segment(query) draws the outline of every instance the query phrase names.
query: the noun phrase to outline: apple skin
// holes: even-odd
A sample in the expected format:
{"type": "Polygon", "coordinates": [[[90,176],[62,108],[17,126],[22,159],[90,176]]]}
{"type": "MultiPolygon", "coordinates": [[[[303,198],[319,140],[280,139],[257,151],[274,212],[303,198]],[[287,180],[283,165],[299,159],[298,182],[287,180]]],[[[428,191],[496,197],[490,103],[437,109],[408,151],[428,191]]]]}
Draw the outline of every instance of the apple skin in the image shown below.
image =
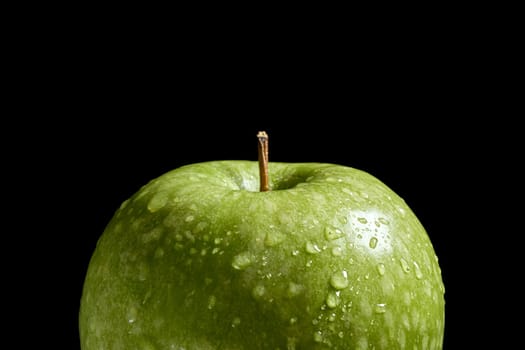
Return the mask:
{"type": "Polygon", "coordinates": [[[379,180],[364,171],[336,164],[310,163],[269,163],[271,192],[259,192],[258,162],[240,161],[213,161],[186,165],[166,173],[146,184],[117,210],[99,240],[89,265],[80,302],[79,326],[82,350],[175,349],[179,350],[208,349],[442,349],[445,309],[444,288],[437,257],[425,229],[405,201],[379,180]]]}

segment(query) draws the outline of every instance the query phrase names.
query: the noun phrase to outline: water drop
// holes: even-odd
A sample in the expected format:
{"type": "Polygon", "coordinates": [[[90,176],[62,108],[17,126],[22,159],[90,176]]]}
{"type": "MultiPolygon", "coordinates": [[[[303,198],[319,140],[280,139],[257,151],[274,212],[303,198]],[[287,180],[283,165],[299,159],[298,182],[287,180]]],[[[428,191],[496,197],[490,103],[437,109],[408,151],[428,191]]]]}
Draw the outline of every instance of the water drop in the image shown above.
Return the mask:
{"type": "Polygon", "coordinates": [[[296,348],[297,338],[293,337],[287,337],[287,344],[286,349],[289,350],[296,350],[296,348]]]}
{"type": "Polygon", "coordinates": [[[383,263],[379,263],[377,266],[377,270],[380,275],[383,276],[385,273],[385,265],[383,263]]]}
{"type": "Polygon", "coordinates": [[[264,244],[269,247],[275,246],[279,244],[284,241],[285,237],[285,235],[281,233],[277,232],[268,232],[265,237],[265,239],[264,244]]]}
{"type": "Polygon", "coordinates": [[[126,317],[127,317],[128,323],[132,324],[133,323],[135,322],[138,314],[138,311],[136,307],[133,306],[128,309],[126,317]]]}
{"type": "Polygon", "coordinates": [[[303,291],[304,287],[300,284],[295,283],[290,281],[287,292],[288,297],[294,297],[298,295],[303,291]]]}
{"type": "Polygon", "coordinates": [[[168,200],[168,194],[165,192],[159,192],[151,198],[151,199],[148,203],[147,207],[150,212],[155,212],[163,208],[166,204],[168,200]]]}
{"type": "MultiPolygon", "coordinates": [[[[208,223],[203,221],[204,222],[199,222],[195,227],[193,231],[196,233],[202,232],[208,225],[208,223]]],[[[187,218],[186,219],[187,221],[187,218]]]]}
{"type": "Polygon", "coordinates": [[[369,198],[369,194],[366,192],[359,191],[359,194],[362,198],[367,199],[369,198]]]}
{"type": "Polygon", "coordinates": [[[235,317],[233,320],[231,325],[233,329],[234,328],[237,327],[239,324],[240,326],[241,320],[239,317],[235,317]]]}
{"type": "Polygon", "coordinates": [[[362,217],[359,217],[357,220],[362,224],[367,224],[367,222],[368,222],[366,218],[362,217]]]}
{"type": "Polygon", "coordinates": [[[400,261],[401,266],[404,272],[406,273],[410,272],[410,266],[407,261],[403,258],[401,258],[400,261]]]}
{"type": "Polygon", "coordinates": [[[119,209],[122,210],[126,208],[130,201],[128,198],[127,200],[123,201],[120,206],[119,209]]]}
{"type": "Polygon", "coordinates": [[[192,242],[195,242],[195,236],[193,236],[193,234],[189,231],[185,231],[184,233],[186,238],[192,242]]]}
{"type": "Polygon", "coordinates": [[[386,304],[384,303],[379,303],[375,305],[374,310],[375,313],[385,313],[386,311],[386,304]]]}
{"type": "Polygon", "coordinates": [[[299,254],[299,250],[293,250],[292,252],[292,256],[298,256],[299,254]]]}
{"type": "Polygon", "coordinates": [[[379,220],[379,222],[385,225],[389,225],[389,221],[385,218],[381,217],[377,220],[379,220]]]}
{"type": "Polygon", "coordinates": [[[212,250],[212,254],[214,255],[217,254],[220,250],[218,247],[216,247],[212,250]]]}
{"type": "Polygon", "coordinates": [[[192,215],[188,215],[185,219],[186,222],[190,222],[194,220],[196,218],[192,215]]]}
{"type": "Polygon", "coordinates": [[[341,330],[338,334],[339,338],[343,338],[344,336],[344,332],[342,331],[341,330]]]}
{"type": "Polygon", "coordinates": [[[215,305],[216,303],[216,297],[213,295],[211,295],[208,300],[208,309],[212,310],[215,305]]]}
{"type": "Polygon", "coordinates": [[[314,334],[314,341],[318,343],[321,343],[323,340],[323,336],[321,331],[316,331],[314,334]]]}
{"type": "Polygon", "coordinates": [[[264,296],[266,291],[264,286],[259,284],[260,285],[255,286],[252,291],[252,295],[255,299],[259,300],[260,299],[264,296]]]}
{"type": "Polygon", "coordinates": [[[415,268],[415,275],[417,279],[421,279],[423,276],[423,274],[420,267],[417,263],[417,262],[414,261],[413,263],[415,268]]]}
{"type": "Polygon", "coordinates": [[[311,242],[307,242],[305,247],[306,251],[307,252],[311,254],[316,254],[320,252],[321,252],[321,250],[318,246],[318,245],[311,242]]]}
{"type": "Polygon", "coordinates": [[[338,306],[340,302],[340,296],[339,298],[340,292],[341,291],[330,291],[327,296],[326,300],[326,305],[330,308],[334,308],[338,306]]]}
{"type": "Polygon", "coordinates": [[[248,252],[244,252],[235,256],[232,261],[232,267],[236,269],[237,270],[242,270],[249,266],[252,262],[250,255],[248,252]]]}
{"type": "Polygon", "coordinates": [[[346,225],[348,222],[348,217],[343,215],[344,216],[339,217],[339,222],[340,220],[341,224],[346,225]]]}
{"type": "Polygon", "coordinates": [[[162,235],[163,231],[162,228],[158,227],[156,228],[155,228],[150,231],[142,236],[142,239],[143,243],[148,243],[159,240],[162,235]]]}
{"type": "Polygon", "coordinates": [[[375,249],[377,245],[378,239],[376,237],[372,237],[369,242],[369,247],[373,249],[375,249]]]}
{"type": "Polygon", "coordinates": [[[311,259],[306,262],[306,267],[311,267],[313,262],[311,259]]]}
{"type": "Polygon", "coordinates": [[[326,239],[329,240],[334,240],[340,238],[344,235],[342,230],[338,229],[340,228],[330,227],[326,227],[325,230],[324,234],[326,239]]]}
{"type": "Polygon", "coordinates": [[[348,279],[348,275],[346,271],[342,269],[342,271],[336,273],[331,276],[330,283],[332,287],[338,290],[344,289],[348,287],[349,283],[348,279]]]}
{"type": "Polygon", "coordinates": [[[289,321],[290,325],[293,325],[297,323],[298,319],[297,317],[291,317],[289,321]]]}
{"type": "Polygon", "coordinates": [[[341,256],[342,254],[342,248],[338,246],[332,248],[331,252],[333,256],[341,256]]]}

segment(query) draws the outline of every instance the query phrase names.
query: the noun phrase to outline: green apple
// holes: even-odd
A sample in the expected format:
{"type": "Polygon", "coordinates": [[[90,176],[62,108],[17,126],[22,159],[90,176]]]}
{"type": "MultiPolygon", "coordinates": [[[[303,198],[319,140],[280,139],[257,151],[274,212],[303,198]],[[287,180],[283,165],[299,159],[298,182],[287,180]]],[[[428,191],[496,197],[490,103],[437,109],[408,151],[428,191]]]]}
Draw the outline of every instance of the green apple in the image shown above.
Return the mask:
{"type": "Polygon", "coordinates": [[[148,183],[120,206],[100,238],[89,265],[80,302],[79,328],[82,350],[131,350],[282,349],[442,349],[444,334],[444,287],[436,254],[425,229],[404,200],[378,179],[364,171],[336,164],[271,162],[266,166],[269,174],[268,191],[259,191],[259,162],[238,160],[202,162],[183,166],[162,175],[148,183]]]}

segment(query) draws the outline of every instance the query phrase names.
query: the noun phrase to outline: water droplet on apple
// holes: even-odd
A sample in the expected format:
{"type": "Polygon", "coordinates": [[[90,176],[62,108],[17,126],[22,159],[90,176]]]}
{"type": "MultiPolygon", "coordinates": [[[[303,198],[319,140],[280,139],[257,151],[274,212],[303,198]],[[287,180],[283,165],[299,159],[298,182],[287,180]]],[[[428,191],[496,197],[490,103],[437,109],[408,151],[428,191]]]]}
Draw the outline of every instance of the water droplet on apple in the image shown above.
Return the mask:
{"type": "Polygon", "coordinates": [[[234,328],[240,325],[241,321],[240,317],[235,317],[232,322],[231,326],[233,327],[231,328],[234,328]]]}
{"type": "Polygon", "coordinates": [[[330,279],[330,283],[332,287],[338,290],[344,289],[347,288],[349,284],[347,271],[343,270],[332,275],[330,279]]]}
{"type": "Polygon", "coordinates": [[[338,306],[340,302],[340,291],[330,291],[327,296],[326,301],[325,299],[326,305],[330,308],[334,308],[338,306]]]}
{"type": "MultiPolygon", "coordinates": [[[[203,231],[209,225],[208,222],[202,221],[198,223],[197,224],[193,230],[194,233],[198,233],[203,231]]],[[[208,238],[209,240],[209,237],[208,238]]]]}
{"type": "Polygon", "coordinates": [[[185,220],[186,222],[190,222],[194,220],[196,218],[192,215],[187,215],[189,216],[186,216],[185,220]]]}
{"type": "Polygon", "coordinates": [[[374,310],[375,313],[385,313],[386,311],[386,304],[384,303],[379,303],[375,305],[374,310]]]}
{"type": "Polygon", "coordinates": [[[334,240],[340,238],[344,235],[342,230],[338,228],[332,227],[326,227],[324,233],[326,239],[329,240],[334,240]]]}
{"type": "Polygon", "coordinates": [[[313,262],[310,258],[306,263],[305,267],[306,266],[307,267],[311,267],[313,262]]]}
{"type": "Polygon", "coordinates": [[[293,250],[292,252],[292,256],[298,256],[300,252],[298,251],[300,250],[293,250]]]}
{"type": "Polygon", "coordinates": [[[406,273],[410,272],[410,266],[407,261],[403,258],[401,258],[400,261],[401,266],[404,272],[406,273]]]}
{"type": "Polygon", "coordinates": [[[279,244],[284,241],[285,237],[285,235],[281,233],[277,232],[268,232],[265,237],[264,244],[269,247],[275,246],[279,244]]]}
{"type": "Polygon", "coordinates": [[[369,194],[366,192],[359,191],[359,194],[362,198],[367,199],[369,198],[369,194]]]}
{"type": "Polygon", "coordinates": [[[377,270],[380,275],[383,276],[385,273],[385,265],[383,263],[379,263],[377,266],[377,270]]]}
{"type": "Polygon", "coordinates": [[[209,310],[213,309],[216,303],[216,297],[213,295],[211,295],[208,300],[208,308],[209,310]]]}
{"type": "Polygon", "coordinates": [[[379,219],[378,217],[378,221],[383,224],[385,225],[389,225],[389,221],[385,218],[384,217],[380,217],[379,219]]]}
{"type": "Polygon", "coordinates": [[[375,237],[372,237],[369,242],[369,247],[373,249],[375,249],[377,245],[378,241],[379,240],[375,237]]]}
{"type": "Polygon", "coordinates": [[[296,348],[297,338],[293,337],[287,337],[287,345],[286,350],[296,350],[296,348]]]}
{"type": "Polygon", "coordinates": [[[185,237],[192,242],[195,242],[195,236],[189,231],[185,231],[185,237]]]}
{"type": "Polygon", "coordinates": [[[417,279],[422,279],[423,275],[423,274],[420,267],[417,263],[416,261],[413,262],[415,270],[415,275],[417,279]]]}
{"type": "Polygon", "coordinates": [[[317,254],[317,253],[321,252],[321,250],[318,246],[318,245],[308,241],[305,248],[307,253],[313,254],[317,254]]]}
{"type": "Polygon", "coordinates": [[[323,341],[323,335],[321,331],[316,331],[313,336],[315,342],[320,343],[323,341]]]}
{"type": "Polygon", "coordinates": [[[338,334],[339,338],[343,338],[344,336],[344,332],[342,331],[341,330],[338,334]]]}
{"type": "Polygon", "coordinates": [[[135,306],[131,306],[128,310],[126,315],[128,322],[129,323],[131,324],[135,322],[138,314],[138,311],[136,307],[135,306]]]}
{"type": "Polygon", "coordinates": [[[330,322],[334,322],[336,319],[336,315],[335,313],[331,313],[329,316],[328,321],[330,322]]]}
{"type": "Polygon", "coordinates": [[[147,206],[148,210],[153,213],[161,209],[165,206],[168,201],[168,194],[165,192],[159,192],[150,199],[147,206]]]}
{"type": "Polygon", "coordinates": [[[294,283],[295,282],[290,282],[288,286],[287,293],[288,297],[293,297],[297,296],[303,291],[304,287],[300,284],[294,283]]]}
{"type": "Polygon", "coordinates": [[[142,236],[142,239],[143,243],[147,243],[159,240],[162,235],[163,231],[162,229],[163,228],[157,227],[146,233],[142,236]]]}
{"type": "Polygon", "coordinates": [[[232,261],[232,267],[237,270],[242,270],[252,264],[250,253],[246,252],[244,252],[235,256],[232,261]]]}
{"type": "Polygon", "coordinates": [[[365,337],[361,337],[358,341],[356,345],[356,350],[367,350],[368,348],[368,339],[365,337]]]}
{"type": "Polygon", "coordinates": [[[341,256],[342,254],[342,248],[339,246],[337,246],[332,248],[331,252],[333,256],[341,256]]]}
{"type": "Polygon", "coordinates": [[[266,291],[265,287],[263,285],[259,284],[260,285],[256,285],[252,290],[252,296],[257,300],[259,300],[265,295],[266,291]]]}
{"type": "Polygon", "coordinates": [[[359,217],[358,219],[357,217],[358,222],[360,222],[362,224],[366,224],[368,223],[367,219],[363,217],[359,217]]]}
{"type": "Polygon", "coordinates": [[[128,200],[123,201],[120,206],[119,209],[122,210],[126,208],[130,201],[130,199],[126,199],[128,200]]]}

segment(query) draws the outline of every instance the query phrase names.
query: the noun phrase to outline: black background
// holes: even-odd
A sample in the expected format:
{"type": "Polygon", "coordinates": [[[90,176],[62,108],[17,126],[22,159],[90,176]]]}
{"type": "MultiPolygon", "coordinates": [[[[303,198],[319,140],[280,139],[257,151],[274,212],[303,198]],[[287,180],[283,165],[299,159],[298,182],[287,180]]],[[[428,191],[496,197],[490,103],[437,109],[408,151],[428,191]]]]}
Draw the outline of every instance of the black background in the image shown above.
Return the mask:
{"type": "MultiPolygon", "coordinates": [[[[266,130],[270,138],[270,161],[297,162],[330,162],[362,169],[374,175],[403,197],[425,226],[439,258],[446,290],[446,316],[445,349],[455,349],[466,340],[472,349],[491,338],[509,342],[513,333],[505,315],[519,308],[519,300],[511,296],[516,287],[505,275],[519,264],[510,249],[516,245],[511,231],[504,229],[505,222],[519,219],[507,212],[520,186],[513,184],[520,140],[516,129],[507,118],[515,114],[507,108],[514,95],[500,78],[510,73],[486,52],[489,35],[472,35],[470,31],[445,33],[425,26],[422,31],[400,28],[335,40],[309,33],[272,36],[262,31],[241,37],[235,28],[194,33],[178,32],[167,38],[155,36],[163,29],[129,32],[116,28],[95,32],[92,25],[76,29],[72,36],[64,27],[27,34],[22,51],[15,51],[13,59],[20,68],[10,87],[12,122],[4,128],[5,192],[14,195],[8,203],[12,234],[22,242],[5,246],[19,255],[14,265],[26,262],[20,270],[7,267],[11,295],[24,298],[15,304],[12,326],[25,332],[29,326],[38,343],[64,349],[78,349],[78,311],[84,275],[97,240],[118,206],[148,181],[176,167],[200,161],[224,159],[257,159],[256,132],[266,130]]],[[[496,41],[490,42],[491,48],[502,49],[496,41]]],[[[31,340],[23,335],[17,338],[23,343],[31,340]]]]}

